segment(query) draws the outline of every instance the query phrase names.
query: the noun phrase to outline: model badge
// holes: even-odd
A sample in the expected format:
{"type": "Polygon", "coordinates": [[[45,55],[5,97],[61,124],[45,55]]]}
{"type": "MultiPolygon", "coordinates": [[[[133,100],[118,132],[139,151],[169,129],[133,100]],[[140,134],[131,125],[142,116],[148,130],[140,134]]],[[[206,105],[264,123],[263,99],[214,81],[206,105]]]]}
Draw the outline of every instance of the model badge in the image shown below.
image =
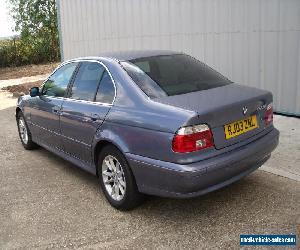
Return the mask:
{"type": "Polygon", "coordinates": [[[257,108],[258,111],[263,110],[265,109],[267,105],[265,104],[262,105],[257,108]]]}
{"type": "Polygon", "coordinates": [[[248,110],[246,106],[244,106],[243,109],[243,113],[245,116],[248,110]]]}

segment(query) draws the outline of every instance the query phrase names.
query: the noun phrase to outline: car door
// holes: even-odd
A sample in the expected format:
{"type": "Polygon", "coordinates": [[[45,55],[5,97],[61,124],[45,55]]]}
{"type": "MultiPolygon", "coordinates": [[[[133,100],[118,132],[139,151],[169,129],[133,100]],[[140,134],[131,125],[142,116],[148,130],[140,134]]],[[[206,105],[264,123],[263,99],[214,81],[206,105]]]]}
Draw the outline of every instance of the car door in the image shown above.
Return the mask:
{"type": "Polygon", "coordinates": [[[80,65],[69,91],[68,95],[62,106],[60,124],[63,137],[63,143],[65,152],[85,162],[91,163],[92,159],[92,154],[91,152],[93,139],[97,130],[104,120],[112,104],[115,94],[114,84],[110,74],[100,62],[94,61],[83,61],[80,65]]]}
{"type": "Polygon", "coordinates": [[[46,145],[57,149],[62,150],[62,143],[60,133],[60,129],[59,120],[61,107],[65,96],[68,85],[70,82],[78,64],[78,62],[68,63],[69,64],[64,65],[55,71],[44,83],[42,87],[41,94],[34,99],[32,103],[31,113],[30,117],[33,131],[32,131],[35,136],[37,140],[46,145]]]}

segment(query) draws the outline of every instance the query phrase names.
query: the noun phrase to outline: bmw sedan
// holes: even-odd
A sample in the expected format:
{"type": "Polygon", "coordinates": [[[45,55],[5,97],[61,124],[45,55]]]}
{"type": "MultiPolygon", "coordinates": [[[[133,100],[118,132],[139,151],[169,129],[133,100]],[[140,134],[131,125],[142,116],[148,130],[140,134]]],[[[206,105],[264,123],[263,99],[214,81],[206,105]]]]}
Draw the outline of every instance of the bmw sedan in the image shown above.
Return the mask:
{"type": "Polygon", "coordinates": [[[241,85],[232,82],[205,64],[186,54],[167,51],[133,51],[106,54],[98,57],[88,57],[69,60],[61,64],[40,87],[35,87],[30,90],[30,94],[19,97],[16,109],[16,117],[20,139],[25,149],[29,150],[41,146],[98,177],[100,185],[109,203],[120,210],[127,210],[135,207],[143,201],[144,194],[166,197],[187,198],[202,195],[230,184],[246,176],[261,166],[268,159],[278,143],[279,133],[273,125],[272,94],[268,91],[241,85]]]}

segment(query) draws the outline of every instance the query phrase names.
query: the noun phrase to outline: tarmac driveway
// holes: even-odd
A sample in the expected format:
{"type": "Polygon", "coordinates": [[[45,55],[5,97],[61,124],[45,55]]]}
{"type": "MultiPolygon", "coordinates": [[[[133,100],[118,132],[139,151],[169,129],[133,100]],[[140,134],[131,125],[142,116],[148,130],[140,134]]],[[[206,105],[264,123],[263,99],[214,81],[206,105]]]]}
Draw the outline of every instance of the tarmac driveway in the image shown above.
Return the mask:
{"type": "Polygon", "coordinates": [[[127,212],[120,212],[109,206],[101,192],[96,178],[43,149],[32,151],[24,151],[18,139],[14,115],[14,106],[0,110],[0,183],[0,249],[24,248],[29,249],[36,248],[40,249],[53,248],[82,248],[97,249],[101,248],[124,249],[140,248],[155,249],[181,249],[186,248],[193,249],[208,248],[239,249],[239,234],[285,234],[296,233],[299,239],[300,233],[300,182],[281,177],[261,171],[257,171],[244,179],[226,188],[195,199],[185,200],[179,200],[150,197],[145,204],[133,211],[127,212]]]}

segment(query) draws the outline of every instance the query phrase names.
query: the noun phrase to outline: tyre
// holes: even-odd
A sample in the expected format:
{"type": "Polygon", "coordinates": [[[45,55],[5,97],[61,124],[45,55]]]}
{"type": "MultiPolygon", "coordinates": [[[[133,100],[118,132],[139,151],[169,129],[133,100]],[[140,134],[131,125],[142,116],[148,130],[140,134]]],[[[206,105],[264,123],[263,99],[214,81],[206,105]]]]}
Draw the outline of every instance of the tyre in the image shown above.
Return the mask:
{"type": "Polygon", "coordinates": [[[110,145],[104,147],[101,151],[99,156],[97,165],[100,184],[103,192],[109,203],[114,207],[120,210],[128,210],[132,209],[136,207],[142,203],[144,197],[138,190],[134,177],[130,168],[123,154],[115,147],[110,145]]]}
{"type": "Polygon", "coordinates": [[[23,116],[22,112],[18,112],[17,115],[17,123],[18,131],[21,142],[23,146],[26,150],[30,150],[34,149],[38,147],[38,145],[33,142],[32,139],[31,134],[25,120],[24,116],[23,116]]]}

